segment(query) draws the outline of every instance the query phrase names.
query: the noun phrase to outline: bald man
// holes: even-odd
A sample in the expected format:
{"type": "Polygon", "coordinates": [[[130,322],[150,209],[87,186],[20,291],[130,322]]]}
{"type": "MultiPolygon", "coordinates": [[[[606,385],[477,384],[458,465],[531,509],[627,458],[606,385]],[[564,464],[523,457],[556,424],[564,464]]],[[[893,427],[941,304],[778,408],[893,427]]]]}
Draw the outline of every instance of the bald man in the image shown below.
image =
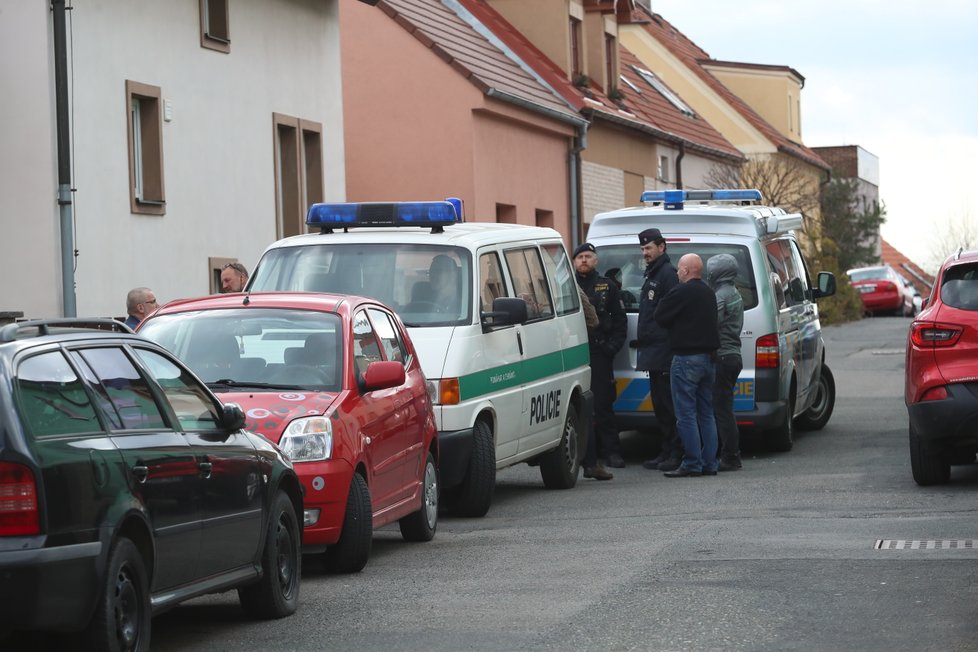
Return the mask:
{"type": "Polygon", "coordinates": [[[678,468],[664,473],[666,477],[696,477],[706,475],[716,475],[718,439],[712,399],[715,379],[715,358],[719,343],[716,294],[702,279],[704,261],[696,254],[687,254],[680,258],[677,268],[678,285],[662,298],[655,312],[655,321],[667,331],[673,354],[670,376],[677,431],[684,449],[682,462],[678,468]]]}

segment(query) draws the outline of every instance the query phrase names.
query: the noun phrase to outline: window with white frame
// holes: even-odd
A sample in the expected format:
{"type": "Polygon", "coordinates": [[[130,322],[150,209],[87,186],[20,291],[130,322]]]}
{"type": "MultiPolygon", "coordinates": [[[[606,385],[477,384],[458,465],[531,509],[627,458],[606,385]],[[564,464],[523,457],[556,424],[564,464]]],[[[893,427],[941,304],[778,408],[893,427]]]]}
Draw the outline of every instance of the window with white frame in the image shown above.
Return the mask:
{"type": "Polygon", "coordinates": [[[651,87],[658,92],[681,112],[689,117],[695,115],[691,108],[687,105],[660,80],[651,72],[632,65],[634,71],[651,87]]]}

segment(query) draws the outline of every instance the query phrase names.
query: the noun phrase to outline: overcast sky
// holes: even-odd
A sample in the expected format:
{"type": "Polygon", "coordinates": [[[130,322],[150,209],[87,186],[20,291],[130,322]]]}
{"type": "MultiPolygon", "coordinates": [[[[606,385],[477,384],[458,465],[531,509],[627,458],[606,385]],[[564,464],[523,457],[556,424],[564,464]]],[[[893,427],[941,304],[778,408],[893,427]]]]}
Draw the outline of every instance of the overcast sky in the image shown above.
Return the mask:
{"type": "Polygon", "coordinates": [[[882,230],[885,239],[918,263],[928,264],[932,256],[930,233],[948,219],[978,221],[978,39],[978,3],[974,0],[931,0],[925,3],[902,0],[749,0],[652,0],[652,7],[710,55],[721,60],[791,66],[806,79],[802,97],[802,134],[807,146],[859,145],[880,158],[880,195],[887,208],[888,219],[882,230]]]}

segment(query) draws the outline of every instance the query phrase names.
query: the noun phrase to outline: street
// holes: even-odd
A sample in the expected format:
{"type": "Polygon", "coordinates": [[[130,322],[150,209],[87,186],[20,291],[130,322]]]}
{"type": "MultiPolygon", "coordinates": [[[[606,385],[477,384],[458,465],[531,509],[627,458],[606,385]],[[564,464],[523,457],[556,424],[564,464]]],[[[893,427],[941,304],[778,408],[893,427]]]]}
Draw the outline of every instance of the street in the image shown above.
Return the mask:
{"type": "Polygon", "coordinates": [[[299,612],[289,619],[256,623],[245,620],[234,593],[197,599],[153,620],[153,650],[704,650],[971,650],[978,646],[976,595],[978,560],[975,496],[978,489],[978,467],[954,467],[949,486],[922,489],[911,480],[903,390],[904,343],[910,320],[888,316],[823,330],[838,393],[835,413],[824,431],[798,434],[791,453],[746,452],[743,470],[714,477],[670,479],[639,465],[654,449],[649,437],[638,433],[623,434],[628,468],[616,470],[613,482],[583,480],[571,491],[545,491],[536,468],[522,466],[500,472],[494,503],[486,519],[441,519],[435,540],[426,544],[404,544],[395,527],[376,533],[373,554],[363,573],[332,577],[306,558],[299,612]],[[876,549],[877,540],[936,540],[937,549],[876,549]]]}

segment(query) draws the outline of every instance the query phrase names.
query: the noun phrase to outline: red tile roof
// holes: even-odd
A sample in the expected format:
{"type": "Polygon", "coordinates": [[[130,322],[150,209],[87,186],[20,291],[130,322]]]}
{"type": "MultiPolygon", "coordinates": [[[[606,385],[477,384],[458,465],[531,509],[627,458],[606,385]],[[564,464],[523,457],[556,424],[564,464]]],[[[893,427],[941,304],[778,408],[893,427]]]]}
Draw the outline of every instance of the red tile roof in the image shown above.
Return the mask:
{"type": "Polygon", "coordinates": [[[928,295],[934,282],[934,276],[926,272],[902,253],[885,240],[881,240],[881,255],[882,261],[897,270],[911,282],[924,297],[928,295]]]}
{"type": "Polygon", "coordinates": [[[637,23],[656,39],[738,112],[782,152],[829,172],[831,167],[813,151],[803,144],[793,142],[772,126],[714,76],[702,66],[712,64],[730,66],[731,62],[721,62],[710,58],[708,54],[661,16],[641,8],[632,11],[633,16],[642,18],[637,23]]]}
{"type": "Polygon", "coordinates": [[[683,142],[692,148],[710,156],[739,160],[743,158],[740,152],[711,126],[701,119],[690,121],[669,102],[637,97],[628,88],[621,88],[626,96],[626,111],[593,84],[585,90],[572,84],[563,70],[484,0],[458,0],[460,4],[495,35],[517,56],[569,103],[587,116],[606,120],[677,144],[683,142]]]}
{"type": "Polygon", "coordinates": [[[436,0],[381,0],[377,6],[396,22],[483,92],[490,95],[498,93],[527,102],[546,113],[563,120],[581,122],[582,118],[576,110],[541,83],[450,9],[436,0]]]}

